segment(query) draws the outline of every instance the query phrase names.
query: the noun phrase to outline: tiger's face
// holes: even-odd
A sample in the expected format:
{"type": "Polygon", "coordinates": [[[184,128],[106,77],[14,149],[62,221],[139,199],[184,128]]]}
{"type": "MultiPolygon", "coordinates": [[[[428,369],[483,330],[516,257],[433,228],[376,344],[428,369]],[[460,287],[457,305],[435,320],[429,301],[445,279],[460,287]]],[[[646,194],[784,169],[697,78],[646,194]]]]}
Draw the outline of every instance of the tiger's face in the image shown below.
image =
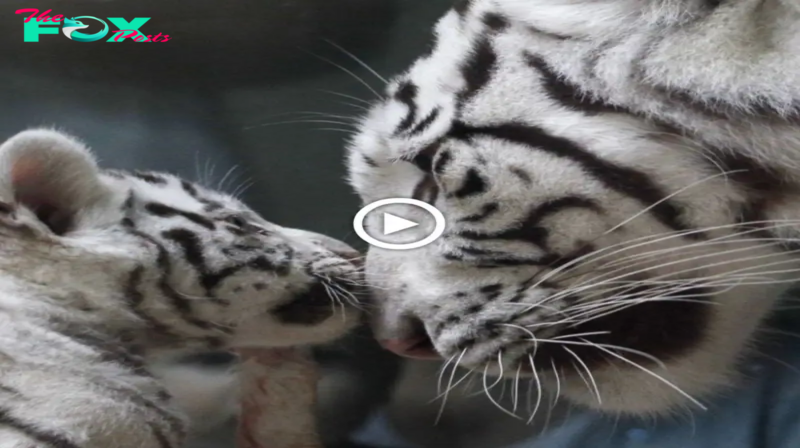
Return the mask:
{"type": "Polygon", "coordinates": [[[359,321],[357,297],[360,273],[355,263],[359,255],[344,243],[315,233],[286,228],[270,223],[233,197],[164,173],[99,170],[88,150],[71,137],[53,131],[35,130],[18,134],[0,147],[0,181],[2,254],[7,263],[0,264],[0,278],[8,274],[29,284],[46,284],[36,293],[57,296],[54,300],[73,310],[84,310],[87,318],[114,323],[111,329],[128,330],[137,329],[145,344],[207,348],[255,346],[290,346],[327,342],[344,334],[359,321]]]}
{"type": "MultiPolygon", "coordinates": [[[[434,49],[389,83],[384,96],[363,118],[349,148],[349,179],[365,204],[386,198],[411,197],[429,202],[444,214],[448,222],[442,238],[422,248],[397,252],[371,246],[366,261],[366,275],[376,298],[375,329],[385,347],[404,356],[444,360],[485,376],[528,377],[576,402],[602,410],[635,414],[666,412],[687,406],[703,406],[705,394],[731,382],[737,364],[796,265],[774,235],[782,234],[782,227],[759,220],[781,216],[783,204],[757,202],[771,194],[768,187],[752,180],[760,173],[743,158],[708,157],[695,143],[624,111],[581,98],[575,87],[557,79],[527,39],[525,29],[479,10],[480,2],[466,15],[454,9],[437,24],[434,49]]],[[[404,231],[407,240],[424,237],[430,228],[426,225],[404,231]]]]}

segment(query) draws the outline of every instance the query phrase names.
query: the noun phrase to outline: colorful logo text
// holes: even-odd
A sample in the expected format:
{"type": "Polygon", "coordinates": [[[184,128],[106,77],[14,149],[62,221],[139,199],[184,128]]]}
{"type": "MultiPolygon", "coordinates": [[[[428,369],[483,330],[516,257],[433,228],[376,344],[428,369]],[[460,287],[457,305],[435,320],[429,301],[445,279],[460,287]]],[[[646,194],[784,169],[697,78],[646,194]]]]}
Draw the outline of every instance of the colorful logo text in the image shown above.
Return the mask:
{"type": "Polygon", "coordinates": [[[24,42],[39,42],[41,35],[62,34],[72,41],[79,42],[93,42],[101,40],[110,35],[106,42],[121,42],[129,39],[135,42],[166,42],[170,40],[170,36],[162,33],[147,35],[140,31],[141,27],[150,21],[150,17],[139,17],[129,20],[119,17],[109,17],[104,20],[93,16],[80,16],[69,18],[62,15],[49,16],[52,10],[42,12],[34,8],[17,9],[16,14],[27,14],[24,23],[24,42]],[[86,33],[82,31],[97,23],[103,28],[98,31],[91,33],[86,33]],[[111,31],[109,23],[118,29],[111,31]]]}

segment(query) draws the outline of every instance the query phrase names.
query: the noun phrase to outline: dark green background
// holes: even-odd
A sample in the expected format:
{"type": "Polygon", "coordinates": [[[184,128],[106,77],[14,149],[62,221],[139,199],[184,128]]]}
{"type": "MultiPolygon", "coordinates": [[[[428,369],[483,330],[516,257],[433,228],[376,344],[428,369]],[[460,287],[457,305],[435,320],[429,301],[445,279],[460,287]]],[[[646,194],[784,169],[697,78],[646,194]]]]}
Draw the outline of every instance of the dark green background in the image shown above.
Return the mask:
{"type": "Polygon", "coordinates": [[[234,165],[240,166],[229,181],[253,181],[244,198],[269,219],[284,225],[304,227],[361,244],[352,234],[350,222],[359,204],[344,181],[343,132],[320,130],[345,126],[320,123],[270,124],[311,117],[289,114],[300,110],[350,116],[360,111],[340,103],[348,100],[319,90],[328,90],[369,100],[373,94],[346,72],[314,55],[342,64],[379,90],[382,82],[323,39],[334,41],[370,64],[381,74],[390,75],[406,67],[429,41],[431,25],[449,4],[450,0],[289,0],[187,1],[145,0],[6,2],[0,8],[0,104],[4,110],[0,133],[3,139],[29,126],[55,125],[86,140],[107,167],[164,169],[194,178],[211,164],[218,180],[234,165]],[[23,43],[23,16],[13,12],[21,7],[53,8],[53,15],[110,17],[153,17],[141,28],[142,32],[171,34],[168,43],[76,43],[61,35],[43,35],[39,43],[23,43]]]}

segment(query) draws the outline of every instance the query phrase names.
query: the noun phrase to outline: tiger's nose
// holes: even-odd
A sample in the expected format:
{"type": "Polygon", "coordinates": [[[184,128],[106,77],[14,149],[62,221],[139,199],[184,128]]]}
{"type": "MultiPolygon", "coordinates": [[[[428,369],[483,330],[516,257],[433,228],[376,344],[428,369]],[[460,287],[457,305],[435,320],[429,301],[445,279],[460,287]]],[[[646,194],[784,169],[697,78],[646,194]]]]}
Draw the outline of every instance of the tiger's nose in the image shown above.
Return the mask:
{"type": "Polygon", "coordinates": [[[434,360],[442,358],[435,350],[430,340],[426,337],[403,339],[391,339],[379,341],[382,347],[400,356],[408,358],[423,360],[434,360]]]}
{"type": "Polygon", "coordinates": [[[406,316],[404,319],[405,323],[405,331],[399,333],[401,337],[380,338],[379,342],[384,348],[400,356],[414,359],[427,360],[441,359],[441,357],[435,349],[433,344],[421,321],[417,319],[406,316]]]}

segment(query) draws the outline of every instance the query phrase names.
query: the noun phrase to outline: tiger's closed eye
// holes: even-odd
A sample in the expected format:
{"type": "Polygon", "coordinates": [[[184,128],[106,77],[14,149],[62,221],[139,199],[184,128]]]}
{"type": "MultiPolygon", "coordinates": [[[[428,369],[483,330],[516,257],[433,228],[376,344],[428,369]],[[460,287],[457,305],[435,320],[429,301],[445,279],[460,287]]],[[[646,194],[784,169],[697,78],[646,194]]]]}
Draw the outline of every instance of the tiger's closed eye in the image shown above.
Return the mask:
{"type": "Polygon", "coordinates": [[[245,219],[240,216],[236,215],[232,215],[225,218],[224,221],[237,227],[243,228],[247,226],[249,224],[248,223],[245,219]]]}

